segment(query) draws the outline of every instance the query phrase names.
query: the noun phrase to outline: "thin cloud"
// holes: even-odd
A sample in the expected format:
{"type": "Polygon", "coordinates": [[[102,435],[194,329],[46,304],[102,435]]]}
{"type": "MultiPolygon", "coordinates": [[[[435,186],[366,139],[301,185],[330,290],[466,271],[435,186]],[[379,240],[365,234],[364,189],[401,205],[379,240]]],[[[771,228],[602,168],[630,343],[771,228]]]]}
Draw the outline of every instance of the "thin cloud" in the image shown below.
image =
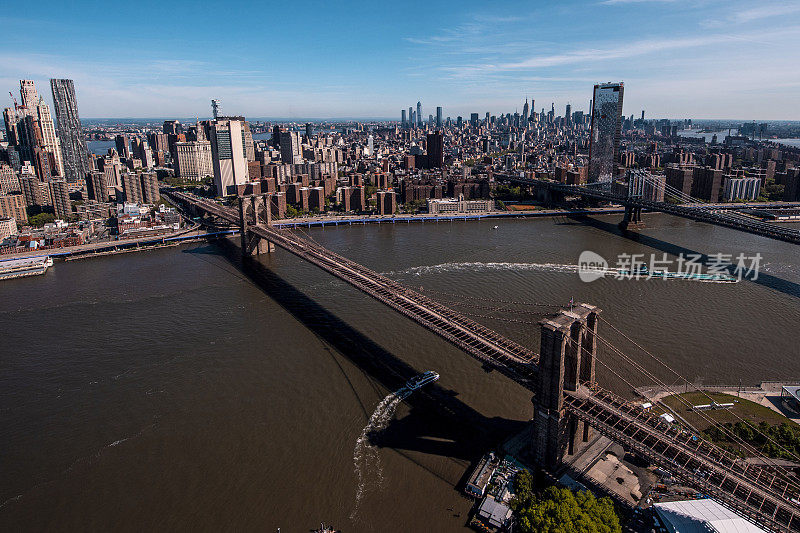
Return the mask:
{"type": "Polygon", "coordinates": [[[794,3],[782,3],[768,4],[768,3],[755,7],[733,11],[730,15],[724,18],[702,22],[701,26],[705,28],[719,28],[731,25],[738,25],[751,23],[767,19],[800,13],[800,4],[794,3]]]}
{"type": "Polygon", "coordinates": [[[618,5],[622,4],[645,3],[670,3],[676,0],[604,0],[598,3],[604,5],[618,5]]]}

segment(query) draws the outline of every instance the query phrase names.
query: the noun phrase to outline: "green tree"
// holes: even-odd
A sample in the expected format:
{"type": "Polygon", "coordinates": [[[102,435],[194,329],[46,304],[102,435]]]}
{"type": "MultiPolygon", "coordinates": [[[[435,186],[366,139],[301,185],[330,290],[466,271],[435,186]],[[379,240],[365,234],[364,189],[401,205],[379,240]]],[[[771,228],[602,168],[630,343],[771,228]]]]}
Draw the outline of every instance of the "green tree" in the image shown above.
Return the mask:
{"type": "Polygon", "coordinates": [[[783,199],[785,185],[776,184],[774,178],[766,179],[759,192],[759,195],[756,201],[761,201],[765,202],[770,201],[779,201],[783,199]]]}
{"type": "Polygon", "coordinates": [[[534,496],[530,490],[520,486],[518,481],[517,486],[519,492],[514,506],[520,531],[530,533],[621,533],[622,529],[612,501],[608,498],[597,499],[592,493],[585,491],[574,493],[569,489],[552,486],[547,488],[539,496],[534,496]]]}
{"type": "Polygon", "coordinates": [[[42,212],[28,218],[28,225],[35,227],[42,227],[48,223],[52,223],[55,219],[55,215],[51,213],[46,213],[42,212]]]}

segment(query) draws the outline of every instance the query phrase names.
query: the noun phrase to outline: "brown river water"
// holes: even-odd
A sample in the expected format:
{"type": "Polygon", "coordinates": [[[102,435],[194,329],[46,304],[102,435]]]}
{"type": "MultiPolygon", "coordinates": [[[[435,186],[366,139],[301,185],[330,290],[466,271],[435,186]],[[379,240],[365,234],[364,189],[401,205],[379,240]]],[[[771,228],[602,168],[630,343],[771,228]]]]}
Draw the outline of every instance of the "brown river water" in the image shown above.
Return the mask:
{"type": "MultiPolygon", "coordinates": [[[[232,245],[198,243],[160,250],[57,264],[43,276],[1,282],[0,291],[0,523],[5,531],[193,530],[198,531],[307,531],[325,520],[346,532],[464,531],[470,502],[458,493],[465,473],[480,455],[523,426],[532,414],[530,394],[498,373],[488,372],[458,349],[348,285],[280,250],[243,270],[232,245]],[[430,369],[441,373],[441,380],[401,401],[390,396],[412,375],[430,369]]],[[[647,215],[647,227],[635,241],[619,234],[616,215],[582,220],[550,219],[355,226],[307,230],[312,237],[337,252],[450,303],[466,295],[472,307],[456,307],[489,326],[538,351],[539,304],[593,303],[603,310],[602,316],[691,380],[711,384],[800,379],[800,247],[661,215],[647,215]],[[584,249],[612,259],[621,253],[731,253],[763,256],[758,280],[735,283],[603,279],[584,284],[571,267],[584,249]],[[486,307],[514,308],[492,320],[486,307]]],[[[636,385],[649,383],[611,357],[605,362],[636,385]]],[[[603,367],[598,367],[599,381],[621,392],[630,389],[603,367]]],[[[663,369],[640,353],[642,364],[672,382],[663,369]]],[[[601,335],[623,341],[601,325],[601,335]]]]}

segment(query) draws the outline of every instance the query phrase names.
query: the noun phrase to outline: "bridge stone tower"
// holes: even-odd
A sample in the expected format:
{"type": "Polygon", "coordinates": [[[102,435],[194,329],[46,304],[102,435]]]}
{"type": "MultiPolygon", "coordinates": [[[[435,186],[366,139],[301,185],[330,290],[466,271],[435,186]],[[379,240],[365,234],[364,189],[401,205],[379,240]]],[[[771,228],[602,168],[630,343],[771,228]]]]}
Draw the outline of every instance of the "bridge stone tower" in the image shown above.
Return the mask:
{"type": "Polygon", "coordinates": [[[588,304],[580,304],[569,310],[563,310],[555,317],[541,321],[541,345],[537,389],[533,399],[534,409],[532,452],[537,464],[549,468],[558,466],[565,456],[574,452],[575,440],[579,433],[583,442],[589,442],[591,430],[590,426],[567,414],[564,409],[564,391],[577,391],[581,383],[593,383],[595,379],[595,363],[597,347],[597,318],[600,310],[588,304]]]}
{"type": "Polygon", "coordinates": [[[247,256],[258,255],[274,251],[274,244],[252,232],[253,226],[269,226],[272,224],[271,215],[271,202],[269,193],[260,195],[242,196],[238,198],[239,205],[241,247],[243,256],[247,256]]]}
{"type": "MultiPolygon", "coordinates": [[[[627,175],[628,184],[627,187],[627,198],[633,200],[640,200],[644,197],[644,192],[649,183],[647,178],[649,175],[646,170],[628,170],[627,175]]],[[[632,206],[626,204],[623,219],[619,224],[620,229],[627,230],[636,230],[644,228],[645,225],[641,218],[642,208],[639,206],[632,206]]],[[[651,189],[653,185],[649,185],[651,189]]]]}

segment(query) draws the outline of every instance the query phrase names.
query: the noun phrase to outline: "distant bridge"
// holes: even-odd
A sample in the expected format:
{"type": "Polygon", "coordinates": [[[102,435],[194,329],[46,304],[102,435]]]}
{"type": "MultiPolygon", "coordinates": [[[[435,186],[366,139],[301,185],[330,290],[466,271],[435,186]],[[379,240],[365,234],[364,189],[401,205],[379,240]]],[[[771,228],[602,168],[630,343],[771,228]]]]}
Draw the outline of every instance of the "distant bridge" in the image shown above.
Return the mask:
{"type": "Polygon", "coordinates": [[[760,221],[753,218],[730,212],[730,208],[725,208],[700,202],[681,203],[659,202],[636,196],[624,196],[614,193],[608,188],[603,188],[598,184],[589,186],[583,185],[570,185],[544,180],[532,179],[506,174],[495,174],[496,179],[511,182],[565,195],[581,196],[626,206],[625,222],[631,221],[638,222],[642,209],[661,212],[697,221],[721,226],[761,236],[800,245],[800,230],[788,228],[760,221]]]}
{"type": "Polygon", "coordinates": [[[576,440],[589,441],[591,428],[634,451],[652,462],[672,471],[681,481],[704,491],[729,508],[770,530],[781,532],[800,532],[800,510],[795,502],[800,495],[800,483],[781,468],[748,464],[691,432],[671,425],[612,393],[598,388],[595,379],[599,310],[584,303],[542,321],[541,350],[538,354],[416,291],[412,290],[289,230],[272,228],[269,200],[263,195],[239,198],[239,210],[189,194],[165,189],[162,193],[196,213],[202,213],[239,225],[243,255],[267,252],[273,244],[317,266],[397,311],[461,349],[485,365],[499,371],[534,393],[533,435],[530,449],[537,463],[548,468],[556,468],[565,457],[573,453],[576,440]]]}

